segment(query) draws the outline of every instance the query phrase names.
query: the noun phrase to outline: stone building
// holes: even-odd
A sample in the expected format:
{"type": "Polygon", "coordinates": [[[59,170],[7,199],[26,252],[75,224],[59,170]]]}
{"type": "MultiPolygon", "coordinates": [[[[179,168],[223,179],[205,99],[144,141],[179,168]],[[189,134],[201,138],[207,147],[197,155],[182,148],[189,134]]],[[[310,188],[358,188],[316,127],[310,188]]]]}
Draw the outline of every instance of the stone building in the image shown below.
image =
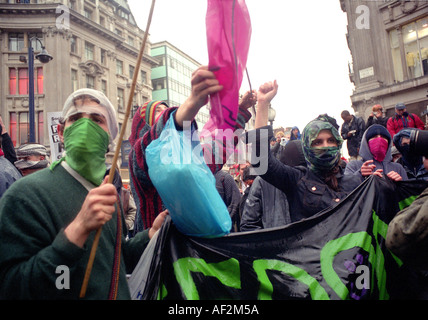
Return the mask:
{"type": "MultiPolygon", "coordinates": [[[[428,107],[428,1],[376,0],[340,0],[341,9],[347,13],[348,23],[348,29],[347,38],[353,61],[350,65],[350,80],[355,84],[355,89],[351,97],[352,106],[357,114],[367,120],[373,105],[382,104],[387,117],[394,115],[395,105],[400,102],[405,103],[408,111],[422,116],[428,107]]],[[[424,115],[421,120],[426,120],[424,115]]]]}
{"type": "MultiPolygon", "coordinates": [[[[159,62],[158,66],[152,68],[152,73],[153,99],[166,101],[169,106],[180,106],[191,95],[191,82],[192,74],[201,64],[185,53],[167,41],[163,41],[152,44],[151,56],[159,62]]],[[[198,128],[202,129],[210,117],[208,107],[206,104],[198,113],[195,119],[198,124],[198,128]]]]}
{"type": "MultiPolygon", "coordinates": [[[[61,111],[64,103],[69,94],[77,89],[87,87],[96,89],[104,92],[116,107],[119,125],[123,124],[134,72],[139,72],[132,105],[141,105],[152,97],[151,77],[151,68],[158,65],[157,61],[150,56],[151,42],[147,41],[140,70],[136,71],[136,61],[143,41],[144,33],[137,25],[126,0],[0,0],[0,113],[10,133],[15,147],[28,141],[29,125],[28,117],[29,113],[28,62],[27,64],[29,40],[33,39],[31,43],[36,55],[42,50],[42,44],[53,58],[49,63],[43,64],[36,59],[34,61],[36,141],[49,147],[51,137],[48,133],[48,114],[61,111]]],[[[129,121],[125,137],[129,136],[131,126],[129,121]]]]}

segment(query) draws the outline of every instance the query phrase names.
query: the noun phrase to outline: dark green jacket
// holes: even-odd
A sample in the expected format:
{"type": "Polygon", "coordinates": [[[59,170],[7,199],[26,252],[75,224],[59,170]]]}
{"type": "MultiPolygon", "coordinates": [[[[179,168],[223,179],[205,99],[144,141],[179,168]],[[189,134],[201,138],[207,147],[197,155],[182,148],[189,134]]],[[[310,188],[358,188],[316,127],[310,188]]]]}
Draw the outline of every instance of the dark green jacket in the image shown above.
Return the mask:
{"type": "MultiPolygon", "coordinates": [[[[64,230],[74,219],[80,210],[88,191],[60,165],[53,170],[45,169],[21,179],[12,185],[0,200],[0,299],[78,299],[95,233],[94,231],[88,239],[83,249],[72,244],[65,236],[64,230]],[[63,289],[68,280],[70,289],[63,289]]],[[[105,300],[109,296],[115,250],[117,226],[117,212],[103,228],[85,298],[105,300]]],[[[125,241],[126,226],[122,217],[122,242],[120,260],[120,272],[117,299],[129,299],[130,297],[126,274],[131,273],[149,241],[147,230],[130,241],[125,241]]]]}

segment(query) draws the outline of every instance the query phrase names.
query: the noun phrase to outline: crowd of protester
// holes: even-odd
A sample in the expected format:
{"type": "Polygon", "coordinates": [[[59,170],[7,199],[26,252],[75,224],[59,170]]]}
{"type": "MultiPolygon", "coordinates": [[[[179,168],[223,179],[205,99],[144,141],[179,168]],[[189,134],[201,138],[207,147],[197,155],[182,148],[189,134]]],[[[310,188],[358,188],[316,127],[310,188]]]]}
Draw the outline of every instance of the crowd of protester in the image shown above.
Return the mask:
{"type": "MultiPolygon", "coordinates": [[[[161,101],[149,101],[137,111],[133,119],[130,141],[132,148],[129,158],[130,191],[125,189],[118,173],[112,185],[107,183],[106,153],[113,148],[118,129],[114,107],[103,93],[90,89],[82,89],[72,93],[65,103],[59,133],[66,152],[62,159],[51,164],[45,147],[37,144],[24,144],[15,151],[2,121],[0,160],[1,169],[0,208],[0,294],[1,298],[59,298],[70,299],[77,298],[77,289],[59,292],[55,288],[56,266],[67,265],[77,282],[72,284],[72,288],[79,288],[89,254],[88,245],[93,238],[92,232],[102,227],[107,230],[103,234],[88,291],[88,299],[129,298],[125,274],[131,272],[154,233],[160,228],[168,212],[150,178],[145,152],[148,145],[159,137],[168,119],[173,119],[178,130],[182,130],[185,121],[193,121],[200,108],[206,104],[209,96],[223,89],[208,67],[201,67],[193,74],[191,95],[180,107],[171,107],[161,101]],[[117,212],[119,207],[123,211],[124,223],[117,212]],[[110,264],[113,260],[113,273],[110,264]]],[[[267,117],[269,106],[278,91],[278,84],[274,81],[261,85],[258,91],[249,91],[240,99],[235,129],[243,129],[251,116],[248,110],[257,104],[255,131],[268,130],[268,141],[258,140],[253,142],[257,148],[264,143],[271,145],[266,154],[262,154],[260,161],[267,163],[267,171],[258,175],[252,173],[251,159],[239,165],[238,174],[230,174],[224,166],[231,154],[222,154],[222,162],[212,161],[207,165],[215,177],[217,190],[227,207],[233,222],[232,232],[245,232],[282,226],[310,217],[327,208],[337,205],[369,176],[373,175],[394,181],[418,179],[428,180],[428,172],[424,165],[424,158],[411,153],[407,145],[412,130],[425,130],[424,124],[417,115],[407,113],[405,104],[397,103],[394,117],[385,118],[381,106],[376,105],[367,122],[345,110],[342,114],[343,125],[339,126],[336,119],[326,114],[316,115],[301,131],[296,127],[292,128],[289,139],[283,132],[275,135],[267,117]],[[342,146],[346,140],[350,159],[345,159],[342,154],[342,146]]],[[[211,143],[202,145],[203,150],[216,150],[216,144],[225,144],[224,140],[213,139],[211,143]]],[[[394,245],[399,253],[404,248],[395,241],[394,245]]]]}

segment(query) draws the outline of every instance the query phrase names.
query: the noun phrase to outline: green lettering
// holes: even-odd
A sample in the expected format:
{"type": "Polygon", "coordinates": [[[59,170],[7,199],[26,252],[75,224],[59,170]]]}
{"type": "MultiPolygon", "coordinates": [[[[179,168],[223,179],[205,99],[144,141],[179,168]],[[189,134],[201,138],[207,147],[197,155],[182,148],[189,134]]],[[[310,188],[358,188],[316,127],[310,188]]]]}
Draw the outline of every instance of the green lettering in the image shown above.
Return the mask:
{"type": "Polygon", "coordinates": [[[321,270],[324,278],[327,283],[336,293],[342,300],[346,299],[349,295],[349,291],[345,285],[338,276],[333,267],[333,261],[335,256],[339,253],[356,247],[360,247],[369,253],[369,260],[373,265],[372,261],[375,251],[371,243],[371,236],[366,232],[360,232],[358,233],[352,233],[337,239],[328,242],[321,251],[321,270]]]}
{"type": "Polygon", "coordinates": [[[376,260],[375,267],[377,279],[378,280],[379,296],[380,299],[389,299],[389,295],[386,291],[386,279],[385,260],[384,255],[381,248],[379,243],[378,236],[379,235],[385,238],[387,233],[388,226],[377,216],[375,211],[373,209],[373,219],[374,223],[373,228],[373,234],[375,239],[376,245],[376,260]]]}
{"type": "Polygon", "coordinates": [[[407,207],[411,205],[418,196],[412,196],[399,202],[399,205],[400,211],[407,207]]]}
{"type": "Polygon", "coordinates": [[[158,290],[158,295],[157,300],[164,300],[165,298],[168,294],[168,292],[164,284],[163,284],[159,287],[161,287],[159,291],[158,290]]]}
{"type": "Polygon", "coordinates": [[[259,300],[272,300],[273,286],[269,279],[267,275],[266,270],[276,270],[284,273],[292,277],[308,286],[312,299],[317,300],[329,300],[329,296],[323,287],[319,283],[316,279],[309,275],[305,270],[284,262],[276,260],[257,260],[253,262],[253,267],[258,277],[260,283],[260,287],[258,297],[259,300]]]}
{"type": "Polygon", "coordinates": [[[204,274],[204,276],[216,277],[223,285],[241,290],[240,271],[239,261],[233,258],[223,262],[209,264],[204,261],[206,260],[188,257],[186,258],[180,259],[173,263],[174,273],[178,283],[179,283],[187,300],[199,300],[199,294],[191,274],[193,272],[198,272],[204,274]]]}

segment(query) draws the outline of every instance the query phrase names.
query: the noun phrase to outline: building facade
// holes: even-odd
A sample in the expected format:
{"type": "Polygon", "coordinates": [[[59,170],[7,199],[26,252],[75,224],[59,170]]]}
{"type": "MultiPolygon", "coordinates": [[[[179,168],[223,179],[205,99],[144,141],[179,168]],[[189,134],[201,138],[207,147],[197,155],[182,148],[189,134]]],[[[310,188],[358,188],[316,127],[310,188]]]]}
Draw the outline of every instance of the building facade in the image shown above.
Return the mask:
{"type": "MultiPolygon", "coordinates": [[[[167,102],[169,106],[180,106],[190,96],[191,90],[191,82],[192,74],[201,64],[176,47],[166,41],[152,43],[151,56],[158,61],[159,65],[152,68],[151,78],[153,90],[152,96],[154,100],[161,100],[167,102]]],[[[198,128],[202,129],[205,124],[209,119],[209,114],[208,107],[204,106],[199,112],[195,119],[198,124],[198,128]]]]}
{"type": "MultiPolygon", "coordinates": [[[[48,134],[48,117],[50,113],[61,111],[66,98],[74,91],[80,88],[93,88],[104,92],[116,108],[119,125],[123,124],[132,81],[135,72],[139,72],[133,100],[133,105],[140,105],[150,99],[152,94],[151,79],[151,69],[158,64],[150,55],[151,43],[147,41],[140,70],[136,70],[136,61],[143,41],[144,33],[137,25],[126,0],[0,0],[0,100],[0,113],[16,147],[28,141],[29,125],[28,118],[29,110],[28,65],[25,61],[28,54],[29,40],[36,36],[40,41],[35,39],[30,43],[36,54],[40,52],[42,44],[53,58],[49,63],[43,64],[34,59],[35,98],[36,142],[50,147],[50,138],[48,134]]],[[[129,136],[131,126],[129,121],[125,137],[129,136]]]]}
{"type": "Polygon", "coordinates": [[[347,38],[353,61],[350,65],[350,80],[355,84],[355,89],[351,97],[352,105],[356,114],[362,117],[366,120],[371,113],[373,105],[378,104],[383,106],[386,116],[393,116],[395,112],[395,105],[401,102],[406,104],[408,111],[422,116],[428,107],[428,1],[381,0],[377,1],[367,0],[340,0],[341,9],[347,13],[348,23],[348,29],[347,38]]]}

